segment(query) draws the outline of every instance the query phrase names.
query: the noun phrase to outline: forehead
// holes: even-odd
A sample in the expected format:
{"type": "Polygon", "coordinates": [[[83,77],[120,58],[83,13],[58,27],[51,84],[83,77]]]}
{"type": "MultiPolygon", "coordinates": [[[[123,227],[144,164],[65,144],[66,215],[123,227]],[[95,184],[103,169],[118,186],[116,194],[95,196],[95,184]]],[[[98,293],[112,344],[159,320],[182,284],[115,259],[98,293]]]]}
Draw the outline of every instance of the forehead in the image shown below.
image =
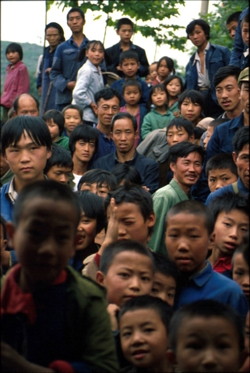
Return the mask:
{"type": "Polygon", "coordinates": [[[73,108],[68,108],[70,109],[66,109],[64,113],[65,117],[66,115],[71,116],[69,115],[74,116],[80,116],[80,114],[78,110],[73,108]]]}
{"type": "Polygon", "coordinates": [[[46,31],[46,34],[49,33],[59,34],[59,30],[58,29],[53,27],[49,27],[46,31]]]}
{"type": "Polygon", "coordinates": [[[83,19],[81,13],[77,11],[73,11],[75,12],[71,12],[68,16],[68,20],[69,20],[73,18],[79,17],[83,19]]]}
{"type": "Polygon", "coordinates": [[[178,127],[174,125],[175,126],[168,127],[167,135],[168,134],[171,132],[183,132],[183,131],[188,134],[187,130],[183,127],[182,126],[178,126],[178,127]]]}
{"type": "Polygon", "coordinates": [[[30,106],[37,108],[37,106],[35,101],[32,97],[28,96],[21,96],[18,101],[18,105],[19,109],[20,109],[24,107],[29,107],[27,106],[32,107],[30,106]]]}
{"type": "MultiPolygon", "coordinates": [[[[217,316],[205,316],[194,315],[190,316],[185,316],[179,325],[179,333],[183,331],[186,336],[194,337],[196,335],[205,339],[210,338],[213,333],[216,337],[221,335],[224,336],[228,334],[232,334],[233,333],[238,335],[236,328],[233,322],[223,317],[217,316]]],[[[216,344],[216,339],[214,341],[216,344]]]]}
{"type": "Polygon", "coordinates": [[[232,29],[237,27],[238,23],[237,21],[231,21],[230,23],[226,25],[227,29],[230,31],[232,29]]]}
{"type": "Polygon", "coordinates": [[[29,133],[25,130],[24,130],[19,139],[13,139],[12,143],[8,146],[14,146],[12,145],[20,146],[24,146],[28,144],[37,143],[30,133],[29,133]]]}
{"type": "Polygon", "coordinates": [[[133,125],[131,119],[127,118],[123,118],[119,119],[115,120],[115,121],[113,125],[113,130],[120,129],[133,129],[133,125]]]}
{"type": "Polygon", "coordinates": [[[234,175],[230,169],[228,168],[224,168],[220,169],[212,169],[208,171],[210,172],[208,172],[210,176],[222,177],[223,176],[230,175],[234,175]]]}
{"type": "MultiPolygon", "coordinates": [[[[193,32],[201,31],[204,32],[203,28],[201,27],[203,26],[201,26],[197,24],[196,24],[194,28],[193,32]]],[[[192,32],[191,33],[192,35],[192,32]]]]}
{"type": "Polygon", "coordinates": [[[123,202],[115,206],[117,206],[117,214],[123,213],[121,214],[126,215],[132,215],[132,216],[136,215],[140,214],[139,215],[143,216],[139,205],[135,203],[129,202],[123,202]]]}
{"type": "Polygon", "coordinates": [[[232,75],[231,75],[227,77],[220,82],[218,83],[216,87],[228,85],[232,85],[238,88],[238,85],[236,77],[232,75]]]}
{"type": "Polygon", "coordinates": [[[127,250],[127,252],[124,248],[124,250],[116,254],[113,258],[110,268],[116,266],[117,266],[133,270],[146,271],[144,270],[150,271],[148,270],[153,271],[153,264],[151,258],[146,255],[139,253],[135,251],[127,250]]]}
{"type": "Polygon", "coordinates": [[[138,64],[138,61],[136,59],[132,58],[125,58],[122,62],[122,64],[138,64]]]}
{"type": "MultiPolygon", "coordinates": [[[[129,327],[135,325],[144,325],[147,323],[157,322],[158,323],[163,323],[159,314],[155,309],[147,307],[143,308],[140,308],[128,311],[123,314],[120,319],[120,323],[123,328],[125,327],[129,327]]],[[[165,330],[165,326],[164,328],[161,330],[165,330]]]]}
{"type": "Polygon", "coordinates": [[[195,228],[199,229],[202,227],[206,228],[205,227],[205,217],[202,213],[196,214],[192,212],[186,211],[182,211],[175,214],[170,214],[167,219],[167,229],[174,227],[181,228],[179,229],[187,230],[195,228]]]}
{"type": "Polygon", "coordinates": [[[106,99],[102,98],[98,101],[97,105],[100,105],[98,106],[103,105],[101,106],[106,105],[118,105],[118,107],[120,102],[117,96],[115,96],[109,99],[106,99]]]}
{"type": "Polygon", "coordinates": [[[245,144],[241,150],[239,152],[238,156],[242,155],[241,156],[244,154],[249,155],[249,144],[245,144]]]}
{"type": "Polygon", "coordinates": [[[187,160],[197,160],[197,158],[200,162],[202,159],[201,155],[197,152],[190,152],[187,156],[179,157],[177,159],[176,163],[182,163],[186,161],[187,160]]]}

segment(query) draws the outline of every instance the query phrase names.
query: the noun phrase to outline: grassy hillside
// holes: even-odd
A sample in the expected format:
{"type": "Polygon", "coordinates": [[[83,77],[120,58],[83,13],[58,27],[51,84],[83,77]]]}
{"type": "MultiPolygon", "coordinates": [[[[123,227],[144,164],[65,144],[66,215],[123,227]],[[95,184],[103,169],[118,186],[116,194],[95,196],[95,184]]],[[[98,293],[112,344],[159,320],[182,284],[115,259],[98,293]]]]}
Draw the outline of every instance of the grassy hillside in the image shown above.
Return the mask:
{"type": "MultiPolygon", "coordinates": [[[[37,62],[39,57],[43,52],[43,47],[40,46],[36,44],[24,43],[18,43],[22,46],[23,52],[23,61],[27,67],[29,72],[30,78],[30,93],[31,93],[37,97],[36,82],[35,74],[37,65],[37,62]]],[[[12,43],[8,41],[1,41],[1,93],[3,87],[5,75],[6,66],[8,65],[8,62],[5,55],[5,50],[8,44],[12,43]]]]}

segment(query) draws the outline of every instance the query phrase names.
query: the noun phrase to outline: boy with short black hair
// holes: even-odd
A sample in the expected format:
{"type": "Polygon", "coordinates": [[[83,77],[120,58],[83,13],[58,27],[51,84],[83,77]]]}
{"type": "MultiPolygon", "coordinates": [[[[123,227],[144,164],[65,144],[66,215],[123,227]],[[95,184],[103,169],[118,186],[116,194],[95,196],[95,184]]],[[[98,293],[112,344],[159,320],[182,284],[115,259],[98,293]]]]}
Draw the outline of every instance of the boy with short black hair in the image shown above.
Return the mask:
{"type": "Polygon", "coordinates": [[[96,168],[91,170],[86,171],[82,177],[80,179],[78,183],[78,191],[82,190],[83,191],[89,190],[91,192],[96,194],[103,198],[107,197],[109,192],[111,192],[116,189],[117,185],[117,181],[115,175],[109,171],[96,168]]]}
{"type": "Polygon", "coordinates": [[[63,136],[64,127],[65,121],[63,114],[59,111],[54,109],[52,109],[45,112],[42,118],[46,123],[50,132],[52,140],[52,142],[68,150],[69,150],[68,143],[69,143],[69,139],[67,136],[63,136]]]}
{"type": "Polygon", "coordinates": [[[46,174],[49,179],[52,179],[61,183],[67,184],[69,185],[74,183],[72,181],[73,177],[72,173],[73,167],[73,162],[69,151],[62,147],[56,144],[53,144],[51,150],[52,153],[46,164],[46,166],[44,170],[45,176],[46,174]]]}
{"type": "Polygon", "coordinates": [[[69,259],[74,253],[76,242],[78,223],[81,215],[81,211],[77,197],[68,187],[52,180],[44,180],[26,186],[19,195],[15,205],[14,218],[14,224],[8,223],[7,227],[9,236],[17,253],[19,263],[7,272],[3,285],[1,299],[2,312],[1,349],[1,364],[3,371],[41,372],[106,371],[115,373],[118,369],[113,341],[103,291],[88,279],[80,276],[67,264],[69,259]]]}

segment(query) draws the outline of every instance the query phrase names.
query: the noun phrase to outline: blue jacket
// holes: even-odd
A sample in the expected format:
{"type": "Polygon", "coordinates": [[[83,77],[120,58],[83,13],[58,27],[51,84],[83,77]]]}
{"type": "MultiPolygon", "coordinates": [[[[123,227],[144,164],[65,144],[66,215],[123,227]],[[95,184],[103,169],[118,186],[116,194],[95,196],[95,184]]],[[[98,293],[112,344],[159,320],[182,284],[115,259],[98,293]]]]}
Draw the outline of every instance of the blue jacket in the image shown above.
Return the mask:
{"type": "MultiPolygon", "coordinates": [[[[208,71],[208,76],[210,83],[211,96],[213,100],[217,103],[217,101],[214,84],[213,83],[213,79],[215,74],[220,67],[227,66],[229,63],[231,53],[229,49],[225,47],[219,45],[211,44],[206,54],[206,67],[208,71]]],[[[195,62],[194,64],[195,52],[191,57],[186,67],[185,89],[193,89],[198,90],[198,76],[196,66],[195,62]]]]}
{"type": "MultiPolygon", "coordinates": [[[[208,205],[209,205],[210,202],[217,197],[222,195],[228,192],[234,192],[234,189],[231,183],[215,191],[210,193],[207,198],[205,204],[208,205]]],[[[249,191],[242,182],[240,178],[238,178],[237,183],[237,188],[239,192],[247,197],[249,196],[249,191]]]]}
{"type": "MultiPolygon", "coordinates": [[[[135,167],[140,175],[142,180],[142,184],[148,187],[151,193],[155,192],[159,186],[159,167],[157,163],[153,160],[142,155],[136,152],[134,158],[131,160],[124,163],[135,167]]],[[[101,157],[94,162],[92,168],[98,168],[106,170],[111,171],[114,166],[119,163],[115,153],[111,153],[107,155],[102,157],[101,157]]]]}
{"type": "Polygon", "coordinates": [[[13,206],[14,206],[9,197],[7,193],[8,192],[11,181],[2,186],[0,190],[0,202],[1,216],[7,221],[13,221],[13,215],[12,217],[13,211],[13,206]]]}
{"type": "MultiPolygon", "coordinates": [[[[248,7],[244,9],[240,15],[238,25],[236,29],[236,32],[234,40],[234,44],[229,64],[232,65],[239,67],[242,69],[244,68],[244,64],[246,62],[244,57],[243,54],[247,47],[244,43],[242,39],[241,32],[241,24],[242,20],[249,11],[249,7],[248,7]]],[[[249,64],[249,60],[247,57],[247,61],[249,64]]],[[[246,68],[248,65],[245,66],[246,68]]]]}

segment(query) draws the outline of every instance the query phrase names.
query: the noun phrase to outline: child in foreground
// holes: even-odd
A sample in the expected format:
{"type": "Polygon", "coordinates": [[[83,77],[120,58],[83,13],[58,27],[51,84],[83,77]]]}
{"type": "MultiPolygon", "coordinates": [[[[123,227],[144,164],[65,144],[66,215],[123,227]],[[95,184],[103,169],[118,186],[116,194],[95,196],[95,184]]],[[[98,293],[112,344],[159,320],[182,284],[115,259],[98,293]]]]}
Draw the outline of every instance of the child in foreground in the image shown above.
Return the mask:
{"type": "Polygon", "coordinates": [[[45,373],[62,372],[96,372],[105,371],[117,373],[117,367],[114,343],[110,329],[110,324],[106,310],[106,303],[103,292],[97,285],[87,278],[83,278],[67,265],[69,259],[74,253],[77,235],[77,227],[80,219],[81,213],[77,197],[67,186],[51,180],[44,180],[29,185],[22,190],[17,199],[14,212],[14,224],[7,223],[8,233],[18,256],[19,264],[15,265],[7,274],[2,288],[1,301],[1,321],[2,329],[1,355],[2,371],[7,372],[41,372],[45,373]]]}

